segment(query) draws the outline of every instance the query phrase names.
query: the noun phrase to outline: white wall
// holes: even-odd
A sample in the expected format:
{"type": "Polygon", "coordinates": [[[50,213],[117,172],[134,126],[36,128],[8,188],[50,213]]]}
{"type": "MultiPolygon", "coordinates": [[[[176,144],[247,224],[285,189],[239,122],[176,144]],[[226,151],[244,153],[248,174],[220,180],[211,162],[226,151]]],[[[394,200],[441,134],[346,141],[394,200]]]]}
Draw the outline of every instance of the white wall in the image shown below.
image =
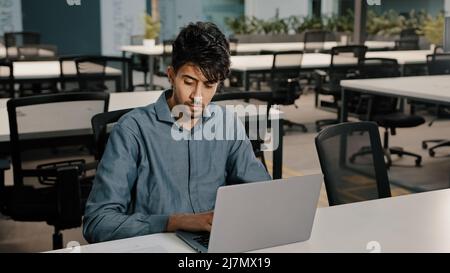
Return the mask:
{"type": "Polygon", "coordinates": [[[275,10],[278,9],[280,18],[288,17],[292,15],[299,16],[308,16],[310,9],[310,0],[245,0],[245,16],[254,16],[260,19],[267,19],[275,17],[275,10]]]}
{"type": "Polygon", "coordinates": [[[21,0],[0,0],[0,36],[3,36],[4,32],[19,31],[23,31],[22,25],[22,21],[21,0]]]}
{"type": "Polygon", "coordinates": [[[146,0],[129,0],[125,1],[121,0],[101,0],[100,4],[101,12],[101,31],[102,55],[120,55],[121,53],[119,49],[122,45],[130,45],[130,37],[133,35],[142,35],[145,33],[144,20],[144,15],[146,11],[146,0]]]}

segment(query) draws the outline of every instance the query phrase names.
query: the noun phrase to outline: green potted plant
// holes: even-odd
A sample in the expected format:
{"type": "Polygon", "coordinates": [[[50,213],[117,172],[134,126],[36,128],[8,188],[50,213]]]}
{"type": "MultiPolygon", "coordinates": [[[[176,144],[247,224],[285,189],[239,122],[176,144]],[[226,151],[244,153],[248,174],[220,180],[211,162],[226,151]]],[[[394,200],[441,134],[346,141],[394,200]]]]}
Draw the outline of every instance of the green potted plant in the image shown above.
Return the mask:
{"type": "Polygon", "coordinates": [[[155,46],[155,39],[159,36],[160,30],[160,22],[154,19],[151,15],[147,14],[145,16],[145,33],[144,46],[146,46],[150,47],[155,46]]]}
{"type": "Polygon", "coordinates": [[[423,34],[428,41],[432,44],[432,47],[438,45],[442,45],[443,43],[445,17],[443,13],[440,14],[434,18],[430,16],[430,17],[425,20],[422,30],[423,34]]]}

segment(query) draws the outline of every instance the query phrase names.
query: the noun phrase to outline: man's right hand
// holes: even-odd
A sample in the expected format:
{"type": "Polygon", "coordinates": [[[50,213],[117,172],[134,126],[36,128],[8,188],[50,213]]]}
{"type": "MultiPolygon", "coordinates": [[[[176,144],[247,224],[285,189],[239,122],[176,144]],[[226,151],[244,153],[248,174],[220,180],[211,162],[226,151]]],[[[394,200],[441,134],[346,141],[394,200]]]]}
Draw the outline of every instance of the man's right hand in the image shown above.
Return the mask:
{"type": "Polygon", "coordinates": [[[208,212],[196,214],[175,214],[170,216],[167,225],[167,229],[166,227],[167,232],[173,232],[177,230],[182,230],[194,232],[206,231],[210,232],[212,224],[213,216],[214,213],[212,212],[208,212]]]}

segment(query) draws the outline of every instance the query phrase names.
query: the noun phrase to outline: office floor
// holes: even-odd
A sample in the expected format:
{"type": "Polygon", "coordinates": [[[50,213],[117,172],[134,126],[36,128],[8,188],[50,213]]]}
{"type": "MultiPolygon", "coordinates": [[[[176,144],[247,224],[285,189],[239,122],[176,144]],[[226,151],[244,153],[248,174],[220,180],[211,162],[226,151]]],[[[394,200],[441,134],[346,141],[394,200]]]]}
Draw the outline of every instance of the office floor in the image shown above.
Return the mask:
{"type": "MultiPolygon", "coordinates": [[[[405,165],[400,167],[392,167],[389,173],[391,179],[395,180],[397,184],[392,186],[392,193],[396,196],[419,191],[432,190],[449,187],[450,179],[450,156],[440,156],[436,158],[430,158],[425,150],[421,150],[421,140],[450,136],[450,120],[436,122],[431,128],[426,124],[415,128],[398,130],[398,134],[391,138],[392,145],[399,145],[409,150],[423,155],[423,167],[419,168],[412,167],[413,160],[406,158],[394,162],[398,165],[405,165]]],[[[292,121],[305,123],[309,130],[308,134],[294,128],[287,131],[284,140],[284,153],[283,176],[287,177],[311,174],[320,172],[320,167],[314,144],[314,138],[316,134],[314,128],[314,121],[319,119],[335,117],[335,114],[314,109],[314,93],[307,93],[297,101],[298,108],[291,106],[281,108],[286,114],[286,118],[292,121]]],[[[51,250],[51,242],[52,228],[44,223],[33,223],[15,222],[4,218],[0,216],[0,252],[37,252],[51,250]]],[[[81,228],[63,231],[65,245],[70,241],[76,241],[83,245],[87,243],[82,237],[81,228]]],[[[323,186],[319,203],[320,208],[328,205],[325,190],[323,186]]],[[[450,154],[450,147],[442,150],[439,154],[445,155],[450,154]]],[[[271,156],[268,152],[266,156],[269,169],[271,169],[271,156]]],[[[164,79],[156,84],[166,85],[164,79]]],[[[7,173],[7,180],[11,181],[11,174],[7,173]]],[[[426,118],[430,120],[431,116],[426,118]]]]}

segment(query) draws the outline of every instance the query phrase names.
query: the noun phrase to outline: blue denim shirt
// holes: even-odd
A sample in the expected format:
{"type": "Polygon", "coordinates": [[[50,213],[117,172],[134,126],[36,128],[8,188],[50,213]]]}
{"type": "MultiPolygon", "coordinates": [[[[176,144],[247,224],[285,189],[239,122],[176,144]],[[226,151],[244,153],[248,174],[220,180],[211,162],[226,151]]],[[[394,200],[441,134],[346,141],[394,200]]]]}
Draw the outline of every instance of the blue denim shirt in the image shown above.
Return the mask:
{"type": "MultiPolygon", "coordinates": [[[[271,178],[260,161],[255,158],[250,141],[245,135],[245,129],[240,121],[233,123],[235,140],[227,140],[188,139],[201,127],[196,125],[191,131],[182,130],[173,118],[166,100],[169,90],[162,94],[156,103],[136,109],[123,116],[115,126],[110,135],[105,152],[98,167],[92,190],[86,205],[83,227],[84,236],[88,242],[98,242],[155,233],[164,232],[170,215],[176,213],[197,213],[214,210],[217,189],[221,186],[230,184],[270,180],[271,178]],[[187,138],[173,137],[174,131],[178,131],[187,138]]],[[[214,104],[210,104],[206,109],[200,123],[204,126],[213,125],[224,126],[237,119],[234,113],[214,104]],[[231,115],[232,119],[227,118],[231,115]]]]}

